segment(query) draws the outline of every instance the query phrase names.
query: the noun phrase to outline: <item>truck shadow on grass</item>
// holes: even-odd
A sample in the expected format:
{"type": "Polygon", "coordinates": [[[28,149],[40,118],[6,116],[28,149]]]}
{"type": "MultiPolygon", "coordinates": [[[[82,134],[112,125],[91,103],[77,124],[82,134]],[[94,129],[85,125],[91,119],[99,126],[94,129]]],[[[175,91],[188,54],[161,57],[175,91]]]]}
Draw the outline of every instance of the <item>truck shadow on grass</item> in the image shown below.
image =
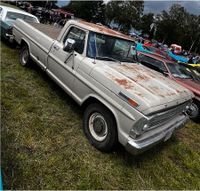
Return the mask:
{"type": "Polygon", "coordinates": [[[166,142],[161,142],[148,150],[141,153],[137,155],[133,155],[129,153],[125,150],[123,146],[119,145],[117,149],[116,147],[117,154],[119,157],[126,161],[129,166],[136,165],[136,167],[139,162],[140,164],[146,161],[150,161],[154,159],[156,158],[154,157],[158,157],[163,155],[163,151],[164,152],[168,149],[173,145],[178,143],[178,141],[176,137],[176,135],[174,135],[171,139],[166,142]]]}

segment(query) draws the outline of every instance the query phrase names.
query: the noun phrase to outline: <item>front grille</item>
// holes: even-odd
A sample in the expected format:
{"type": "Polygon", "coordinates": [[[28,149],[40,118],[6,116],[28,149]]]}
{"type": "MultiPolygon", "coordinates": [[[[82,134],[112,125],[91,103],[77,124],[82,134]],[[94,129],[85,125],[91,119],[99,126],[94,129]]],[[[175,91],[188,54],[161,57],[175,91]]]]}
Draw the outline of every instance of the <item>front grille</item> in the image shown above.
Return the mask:
{"type": "Polygon", "coordinates": [[[158,126],[162,125],[173,119],[177,116],[183,113],[184,110],[185,112],[186,106],[187,104],[188,106],[188,102],[185,102],[185,103],[178,105],[170,109],[163,111],[161,111],[151,116],[149,116],[150,120],[149,121],[150,128],[147,130],[150,130],[157,127],[158,126]]]}

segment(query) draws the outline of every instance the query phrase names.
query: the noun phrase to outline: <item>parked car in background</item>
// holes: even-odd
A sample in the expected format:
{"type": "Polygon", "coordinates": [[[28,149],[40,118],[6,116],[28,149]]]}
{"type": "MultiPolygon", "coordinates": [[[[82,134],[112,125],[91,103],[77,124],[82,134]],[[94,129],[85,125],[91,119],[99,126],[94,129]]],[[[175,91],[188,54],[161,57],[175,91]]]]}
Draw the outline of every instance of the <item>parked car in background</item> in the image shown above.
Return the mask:
{"type": "Polygon", "coordinates": [[[151,54],[152,53],[149,49],[145,48],[143,44],[139,42],[136,42],[136,50],[142,52],[151,54]]]}
{"type": "Polygon", "coordinates": [[[182,46],[175,44],[171,44],[170,47],[171,51],[172,49],[174,53],[178,55],[182,53],[182,46]]]}
{"type": "Polygon", "coordinates": [[[175,61],[180,62],[187,63],[189,60],[189,58],[182,56],[174,54],[172,51],[168,50],[167,52],[169,56],[175,60],[175,61]]]}
{"type": "Polygon", "coordinates": [[[35,16],[28,13],[24,11],[12,8],[5,6],[1,6],[0,4],[0,22],[1,34],[1,38],[3,38],[12,42],[13,38],[12,31],[14,21],[19,18],[24,20],[28,22],[40,23],[39,22],[39,20],[35,16]]]}
{"type": "Polygon", "coordinates": [[[109,152],[118,141],[130,152],[134,154],[147,150],[159,142],[168,140],[176,129],[181,128],[187,121],[188,117],[187,112],[191,106],[191,102],[194,95],[189,90],[136,62],[133,64],[133,59],[135,43],[130,37],[101,25],[90,23],[80,20],[69,20],[62,29],[57,29],[52,26],[33,23],[28,23],[19,19],[15,22],[13,31],[16,41],[21,45],[20,62],[22,66],[27,66],[31,58],[59,85],[80,105],[85,108],[84,112],[83,125],[84,132],[90,143],[99,150],[109,152]]]}
{"type": "Polygon", "coordinates": [[[181,65],[185,70],[187,74],[188,72],[188,74],[193,76],[196,81],[199,81],[200,84],[200,63],[198,67],[198,64],[193,64],[179,63],[179,65],[181,65]]]}
{"type": "Polygon", "coordinates": [[[156,47],[145,44],[144,44],[137,42],[136,43],[136,49],[137,51],[145,53],[150,54],[163,58],[165,58],[172,61],[176,61],[176,60],[172,58],[172,57],[168,55],[168,53],[157,48],[156,47]]]}
{"type": "Polygon", "coordinates": [[[171,57],[168,55],[166,51],[161,50],[158,48],[151,46],[142,46],[149,51],[151,51],[151,54],[153,54],[157,56],[159,56],[166,59],[174,62],[175,60],[171,57]]]}
{"type": "Polygon", "coordinates": [[[138,60],[144,65],[148,67],[161,73],[167,77],[175,81],[181,85],[188,89],[194,93],[195,97],[193,100],[193,106],[191,109],[190,117],[195,121],[199,121],[200,119],[200,84],[198,80],[198,77],[196,76],[191,72],[192,73],[187,72],[185,68],[179,64],[156,56],[151,54],[147,54],[140,52],[138,52],[138,60]]]}

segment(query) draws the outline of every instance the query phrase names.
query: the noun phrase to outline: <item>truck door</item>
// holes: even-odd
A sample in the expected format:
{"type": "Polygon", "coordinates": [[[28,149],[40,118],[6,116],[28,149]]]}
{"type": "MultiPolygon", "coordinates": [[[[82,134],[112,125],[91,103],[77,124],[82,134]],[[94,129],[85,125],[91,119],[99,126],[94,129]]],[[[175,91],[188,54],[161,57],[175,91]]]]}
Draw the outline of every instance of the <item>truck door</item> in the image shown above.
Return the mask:
{"type": "Polygon", "coordinates": [[[73,89],[73,82],[75,77],[74,60],[74,55],[75,55],[76,58],[80,58],[80,55],[83,53],[84,49],[85,40],[86,36],[86,32],[80,29],[73,26],[68,30],[68,31],[66,35],[63,39],[61,43],[57,41],[53,44],[48,57],[47,72],[51,76],[65,89],[69,92],[67,93],[72,93],[70,89],[73,89]],[[76,44],[75,42],[74,54],[68,52],[63,50],[65,41],[69,38],[75,40],[76,44]]]}

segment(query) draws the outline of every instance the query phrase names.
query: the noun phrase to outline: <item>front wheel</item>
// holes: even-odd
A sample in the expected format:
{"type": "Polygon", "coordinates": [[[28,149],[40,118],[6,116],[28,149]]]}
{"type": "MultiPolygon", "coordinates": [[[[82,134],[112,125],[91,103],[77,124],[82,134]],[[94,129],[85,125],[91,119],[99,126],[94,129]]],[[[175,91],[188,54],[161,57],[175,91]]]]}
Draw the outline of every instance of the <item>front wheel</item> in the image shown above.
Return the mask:
{"type": "Polygon", "coordinates": [[[91,145],[92,145],[99,150],[104,152],[108,152],[112,150],[116,144],[117,142],[117,132],[116,123],[114,118],[109,110],[102,105],[100,104],[95,103],[88,106],[85,111],[84,114],[83,126],[84,132],[91,145]]]}
{"type": "Polygon", "coordinates": [[[189,116],[191,120],[197,123],[199,123],[200,121],[200,102],[196,100],[193,100],[193,104],[192,104],[189,112],[189,116]]]}
{"type": "Polygon", "coordinates": [[[23,67],[24,66],[28,67],[30,64],[30,56],[29,49],[27,45],[23,45],[20,52],[20,63],[23,67]]]}

